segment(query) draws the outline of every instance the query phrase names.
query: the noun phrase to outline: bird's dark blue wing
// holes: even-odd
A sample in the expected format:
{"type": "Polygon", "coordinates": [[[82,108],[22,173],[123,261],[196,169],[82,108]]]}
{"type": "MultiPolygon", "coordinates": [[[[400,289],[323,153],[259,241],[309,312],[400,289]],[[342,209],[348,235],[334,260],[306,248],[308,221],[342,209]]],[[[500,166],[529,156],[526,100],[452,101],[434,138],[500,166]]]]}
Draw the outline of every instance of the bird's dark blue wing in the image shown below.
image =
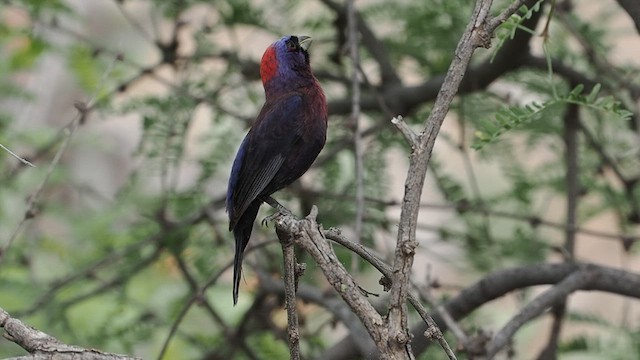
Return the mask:
{"type": "Polygon", "coordinates": [[[253,126],[241,144],[232,168],[227,195],[227,209],[230,220],[230,229],[233,229],[236,223],[249,206],[270,184],[276,174],[280,169],[295,142],[299,140],[302,126],[300,117],[303,112],[303,99],[297,92],[279,97],[265,103],[253,126]]]}

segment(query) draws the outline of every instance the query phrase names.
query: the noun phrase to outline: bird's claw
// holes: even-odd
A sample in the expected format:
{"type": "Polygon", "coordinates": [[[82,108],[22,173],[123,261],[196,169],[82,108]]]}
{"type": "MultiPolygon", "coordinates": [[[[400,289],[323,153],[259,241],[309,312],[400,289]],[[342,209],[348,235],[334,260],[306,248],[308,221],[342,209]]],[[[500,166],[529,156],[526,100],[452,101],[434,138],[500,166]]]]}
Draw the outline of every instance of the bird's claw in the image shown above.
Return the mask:
{"type": "Polygon", "coordinates": [[[273,214],[265,217],[265,218],[262,219],[261,224],[263,226],[268,227],[269,222],[273,222],[276,218],[282,215],[282,213],[281,212],[277,212],[273,214]]]}

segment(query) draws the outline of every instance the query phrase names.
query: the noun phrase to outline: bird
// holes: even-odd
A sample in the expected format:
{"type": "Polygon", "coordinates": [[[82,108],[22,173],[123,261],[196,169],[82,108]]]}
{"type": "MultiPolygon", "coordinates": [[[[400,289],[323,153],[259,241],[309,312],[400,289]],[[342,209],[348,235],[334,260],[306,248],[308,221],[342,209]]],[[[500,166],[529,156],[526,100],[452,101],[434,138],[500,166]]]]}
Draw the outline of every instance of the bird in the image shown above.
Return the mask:
{"type": "Polygon", "coordinates": [[[326,141],[328,115],[326,97],[317,79],[311,71],[308,49],[312,40],[309,36],[287,35],[272,43],[265,51],[260,61],[260,74],[265,94],[265,101],[252,126],[240,144],[231,168],[226,197],[226,209],[229,219],[229,231],[233,232],[235,243],[233,286],[233,304],[237,305],[244,251],[247,246],[259,208],[273,193],[289,185],[303,175],[310,167],[324,146],[326,141]]]}

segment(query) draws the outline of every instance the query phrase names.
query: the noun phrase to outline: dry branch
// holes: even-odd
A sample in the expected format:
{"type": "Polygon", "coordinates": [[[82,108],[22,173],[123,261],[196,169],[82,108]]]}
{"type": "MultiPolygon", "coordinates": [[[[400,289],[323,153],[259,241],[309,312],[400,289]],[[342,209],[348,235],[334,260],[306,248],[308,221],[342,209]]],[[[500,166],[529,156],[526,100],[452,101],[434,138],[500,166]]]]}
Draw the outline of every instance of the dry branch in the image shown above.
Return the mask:
{"type": "MultiPolygon", "coordinates": [[[[539,285],[558,284],[576,272],[587,272],[589,281],[578,288],[574,291],[601,291],[633,298],[640,299],[640,274],[630,272],[600,265],[580,263],[563,263],[559,264],[539,264],[500,270],[487,275],[477,282],[466,288],[443,305],[455,321],[463,318],[482,306],[513,291],[539,285]]],[[[330,355],[332,360],[344,360],[359,356],[357,348],[353,346],[351,338],[347,337],[326,351],[319,358],[330,355]]],[[[424,341],[422,334],[429,329],[427,324],[421,322],[415,325],[410,332],[414,335],[412,347],[416,354],[422,353],[431,345],[432,341],[424,341]]],[[[442,331],[447,331],[447,325],[436,312],[432,316],[442,331]]]]}
{"type": "Polygon", "coordinates": [[[280,215],[275,220],[276,229],[291,235],[295,243],[312,256],[323,272],[328,281],[336,290],[362,322],[371,337],[379,347],[379,351],[383,354],[390,354],[389,349],[385,346],[387,337],[382,318],[360,290],[360,288],[338,259],[328,241],[322,234],[316,221],[317,209],[314,205],[309,216],[302,220],[297,220],[291,215],[280,215]]]}
{"type": "Polygon", "coordinates": [[[45,333],[27,325],[21,321],[12,317],[4,309],[0,308],[0,327],[4,328],[5,332],[4,337],[18,345],[30,353],[30,355],[19,357],[16,359],[51,359],[53,358],[61,360],[110,360],[141,359],[125,355],[113,354],[93,349],[87,349],[77,346],[67,345],[55,338],[45,333]]]}

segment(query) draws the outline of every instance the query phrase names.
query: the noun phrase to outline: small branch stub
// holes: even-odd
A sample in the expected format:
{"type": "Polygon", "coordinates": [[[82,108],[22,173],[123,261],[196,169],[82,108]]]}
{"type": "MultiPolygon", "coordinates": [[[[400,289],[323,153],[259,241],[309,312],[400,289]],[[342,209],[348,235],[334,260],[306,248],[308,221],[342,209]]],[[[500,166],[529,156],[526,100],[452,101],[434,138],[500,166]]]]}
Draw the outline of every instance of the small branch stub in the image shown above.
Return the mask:
{"type": "Polygon", "coordinates": [[[409,143],[409,144],[414,149],[418,144],[419,138],[417,134],[405,123],[402,116],[398,115],[391,120],[392,124],[394,124],[402,133],[409,143]]]}
{"type": "Polygon", "coordinates": [[[408,242],[403,244],[404,245],[402,249],[405,255],[410,256],[411,256],[415,254],[415,250],[418,245],[418,243],[416,242],[408,242]]]}
{"type": "Polygon", "coordinates": [[[430,326],[429,326],[425,332],[424,331],[424,335],[427,339],[432,340],[438,340],[442,335],[440,331],[438,331],[438,328],[430,326]]]}

